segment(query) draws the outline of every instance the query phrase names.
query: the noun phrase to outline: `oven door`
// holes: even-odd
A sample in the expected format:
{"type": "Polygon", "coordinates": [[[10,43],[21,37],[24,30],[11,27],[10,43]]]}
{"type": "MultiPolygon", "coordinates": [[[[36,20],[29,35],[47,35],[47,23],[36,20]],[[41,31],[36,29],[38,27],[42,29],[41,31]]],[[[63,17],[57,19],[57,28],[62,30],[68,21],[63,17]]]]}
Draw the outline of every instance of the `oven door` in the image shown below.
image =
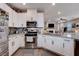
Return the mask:
{"type": "Polygon", "coordinates": [[[27,36],[26,39],[26,43],[35,43],[36,37],[34,36],[27,36]]]}

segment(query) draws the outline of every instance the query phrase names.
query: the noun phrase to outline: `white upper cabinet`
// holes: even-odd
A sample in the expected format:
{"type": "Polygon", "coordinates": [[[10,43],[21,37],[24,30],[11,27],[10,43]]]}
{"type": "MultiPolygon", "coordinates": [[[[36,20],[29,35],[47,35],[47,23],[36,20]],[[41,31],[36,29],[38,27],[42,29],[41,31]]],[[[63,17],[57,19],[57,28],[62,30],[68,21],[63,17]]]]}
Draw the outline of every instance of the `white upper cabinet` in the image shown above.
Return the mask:
{"type": "Polygon", "coordinates": [[[9,20],[10,18],[9,23],[9,27],[26,27],[26,20],[27,16],[26,18],[26,13],[17,13],[13,11],[11,11],[11,13],[9,15],[9,20]]]}
{"type": "Polygon", "coordinates": [[[7,26],[12,27],[17,27],[16,20],[17,22],[17,14],[14,10],[10,10],[9,15],[9,25],[7,26]]]}
{"type": "Polygon", "coordinates": [[[44,27],[44,14],[42,13],[38,13],[37,16],[36,21],[37,19],[37,27],[44,27]]]}
{"type": "Polygon", "coordinates": [[[6,4],[0,4],[0,9],[4,10],[5,11],[9,14],[9,22],[8,26],[10,27],[14,27],[15,23],[14,25],[15,21],[15,20],[17,16],[16,17],[16,12],[12,9],[6,4]]]}
{"type": "Polygon", "coordinates": [[[9,25],[7,26],[12,27],[17,27],[16,24],[17,17],[17,13],[13,10],[11,10],[9,14],[9,25]]]}
{"type": "Polygon", "coordinates": [[[27,21],[36,21],[37,11],[36,9],[27,9],[27,21]]]}
{"type": "Polygon", "coordinates": [[[13,25],[14,23],[13,27],[17,27],[18,26],[17,21],[18,20],[19,23],[18,17],[17,19],[17,13],[14,11],[13,12],[13,18],[12,22],[14,22],[13,25]]]}
{"type": "Polygon", "coordinates": [[[18,14],[17,19],[16,23],[19,25],[16,27],[26,27],[26,23],[27,17],[26,13],[18,13],[17,16],[18,14]]]}
{"type": "Polygon", "coordinates": [[[13,22],[14,24],[13,19],[13,14],[12,9],[9,14],[9,22],[8,26],[11,27],[14,25],[13,22]]]}

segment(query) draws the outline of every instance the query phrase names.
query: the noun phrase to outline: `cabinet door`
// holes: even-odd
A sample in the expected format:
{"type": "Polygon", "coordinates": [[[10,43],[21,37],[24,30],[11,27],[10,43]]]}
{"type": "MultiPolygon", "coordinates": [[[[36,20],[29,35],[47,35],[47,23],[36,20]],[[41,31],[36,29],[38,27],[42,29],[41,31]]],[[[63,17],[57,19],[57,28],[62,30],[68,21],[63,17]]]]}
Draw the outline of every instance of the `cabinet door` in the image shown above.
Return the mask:
{"type": "Polygon", "coordinates": [[[36,20],[37,20],[37,27],[44,27],[44,17],[43,13],[38,13],[36,20]]]}
{"type": "Polygon", "coordinates": [[[56,37],[55,43],[55,47],[54,47],[57,53],[64,55],[63,54],[63,38],[59,37],[56,37]]]}
{"type": "Polygon", "coordinates": [[[42,46],[47,49],[47,40],[46,36],[43,36],[42,46]]]}
{"type": "Polygon", "coordinates": [[[9,25],[7,26],[12,27],[14,26],[13,14],[12,9],[9,14],[9,25]]]}
{"type": "Polygon", "coordinates": [[[37,46],[39,47],[43,47],[44,43],[44,37],[43,39],[42,35],[38,35],[37,42],[37,46]]]}
{"type": "Polygon", "coordinates": [[[12,10],[11,12],[10,10],[9,17],[9,27],[17,27],[17,22],[16,24],[17,18],[17,13],[16,12],[12,10]]]}
{"type": "Polygon", "coordinates": [[[50,45],[49,49],[52,51],[55,51],[56,44],[56,40],[55,42],[56,38],[55,37],[51,37],[50,40],[50,45]]]}
{"type": "Polygon", "coordinates": [[[69,56],[74,56],[74,40],[72,39],[68,40],[70,39],[64,39],[64,55],[69,56]]]}
{"type": "Polygon", "coordinates": [[[13,43],[11,42],[13,42],[11,38],[9,38],[9,55],[12,55],[13,51],[13,43]]]}
{"type": "Polygon", "coordinates": [[[62,54],[63,54],[63,40],[61,38],[57,37],[52,37],[51,40],[50,50],[57,53],[62,54]]]}
{"type": "Polygon", "coordinates": [[[25,39],[24,35],[20,35],[19,38],[19,44],[20,46],[18,47],[25,47],[25,39]]]}
{"type": "Polygon", "coordinates": [[[14,27],[18,27],[19,20],[17,16],[17,13],[13,11],[13,15],[14,27]]]}
{"type": "Polygon", "coordinates": [[[17,21],[18,27],[26,27],[26,23],[27,17],[26,13],[18,13],[17,16],[18,17],[17,21]]]}
{"type": "Polygon", "coordinates": [[[39,47],[43,46],[41,45],[42,41],[41,43],[42,36],[40,35],[38,35],[37,42],[37,46],[39,47]]]}
{"type": "Polygon", "coordinates": [[[18,36],[15,36],[14,39],[14,44],[15,42],[14,48],[15,52],[19,47],[19,41],[18,36]]]}
{"type": "Polygon", "coordinates": [[[44,48],[49,49],[50,51],[51,47],[51,37],[49,36],[45,36],[44,41],[44,48]]]}

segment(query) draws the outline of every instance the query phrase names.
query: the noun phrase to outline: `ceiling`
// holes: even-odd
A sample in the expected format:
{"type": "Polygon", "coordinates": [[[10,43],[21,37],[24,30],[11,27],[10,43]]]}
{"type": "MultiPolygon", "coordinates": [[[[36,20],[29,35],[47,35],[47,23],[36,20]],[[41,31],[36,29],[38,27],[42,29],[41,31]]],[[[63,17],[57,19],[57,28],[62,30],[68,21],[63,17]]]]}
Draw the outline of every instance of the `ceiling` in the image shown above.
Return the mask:
{"type": "Polygon", "coordinates": [[[54,5],[53,5],[50,3],[28,3],[25,5],[24,5],[21,3],[9,3],[8,5],[12,7],[13,8],[23,11],[27,11],[27,8],[33,8],[38,10],[39,11],[44,11],[46,17],[44,18],[49,19],[54,19],[60,17],[65,17],[70,16],[79,15],[79,10],[78,6],[79,8],[79,3],[57,3],[54,5]],[[58,11],[62,13],[58,15],[58,11]]]}
{"type": "Polygon", "coordinates": [[[8,5],[12,8],[18,9],[22,11],[27,11],[27,8],[31,8],[36,9],[39,11],[43,11],[48,7],[50,7],[51,3],[28,3],[25,5],[24,5],[21,3],[8,3],[8,5]]]}

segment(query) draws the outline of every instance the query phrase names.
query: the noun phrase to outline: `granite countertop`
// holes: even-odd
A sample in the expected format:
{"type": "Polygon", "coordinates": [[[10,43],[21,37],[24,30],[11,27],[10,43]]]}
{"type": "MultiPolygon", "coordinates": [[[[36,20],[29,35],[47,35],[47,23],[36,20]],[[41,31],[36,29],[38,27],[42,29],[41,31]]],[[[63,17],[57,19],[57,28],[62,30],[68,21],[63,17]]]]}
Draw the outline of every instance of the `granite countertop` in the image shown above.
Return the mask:
{"type": "Polygon", "coordinates": [[[76,35],[75,33],[63,34],[58,34],[46,33],[41,34],[43,35],[47,35],[60,37],[64,38],[75,39],[79,39],[76,35]]]}
{"type": "Polygon", "coordinates": [[[18,35],[25,35],[25,33],[21,33],[17,34],[13,34],[7,35],[10,37],[12,37],[18,35]]]}

